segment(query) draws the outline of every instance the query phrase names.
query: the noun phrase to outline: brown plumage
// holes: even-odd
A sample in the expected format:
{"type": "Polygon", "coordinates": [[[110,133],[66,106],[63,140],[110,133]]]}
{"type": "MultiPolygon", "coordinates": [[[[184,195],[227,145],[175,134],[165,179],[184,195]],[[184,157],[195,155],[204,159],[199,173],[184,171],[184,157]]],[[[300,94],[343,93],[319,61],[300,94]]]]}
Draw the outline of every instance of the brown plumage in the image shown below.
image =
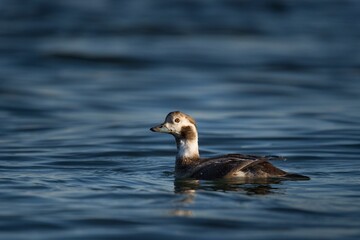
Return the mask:
{"type": "Polygon", "coordinates": [[[194,119],[188,115],[178,111],[167,114],[165,122],[150,129],[151,131],[163,133],[169,133],[175,137],[178,152],[176,157],[175,172],[176,178],[212,179],[228,178],[237,177],[249,179],[262,178],[279,178],[297,180],[307,180],[311,178],[298,174],[290,174],[276,167],[269,162],[269,160],[279,157],[263,157],[251,155],[231,154],[209,158],[200,158],[198,147],[198,137],[196,123],[194,119]]]}

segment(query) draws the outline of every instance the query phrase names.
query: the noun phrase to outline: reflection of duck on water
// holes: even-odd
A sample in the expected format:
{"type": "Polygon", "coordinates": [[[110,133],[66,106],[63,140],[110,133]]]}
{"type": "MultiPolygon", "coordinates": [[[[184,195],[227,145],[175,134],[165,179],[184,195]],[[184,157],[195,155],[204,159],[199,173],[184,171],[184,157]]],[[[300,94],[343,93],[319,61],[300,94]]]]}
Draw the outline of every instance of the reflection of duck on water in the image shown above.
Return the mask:
{"type": "Polygon", "coordinates": [[[177,111],[168,114],[165,120],[165,122],[150,129],[151,131],[163,133],[168,133],[174,136],[177,144],[177,151],[175,170],[175,178],[211,179],[230,178],[236,177],[248,179],[267,178],[277,178],[295,180],[308,180],[311,178],[298,174],[294,174],[288,173],[276,167],[269,162],[271,158],[255,156],[251,155],[233,154],[210,158],[200,158],[198,147],[198,135],[195,120],[190,116],[177,111]]]}
{"type": "Polygon", "coordinates": [[[169,212],[169,215],[173,216],[182,217],[190,217],[195,215],[191,208],[186,207],[189,206],[195,202],[196,194],[197,190],[209,191],[232,192],[242,192],[248,195],[261,195],[274,194],[281,193],[279,189],[271,186],[271,184],[277,184],[281,182],[281,179],[261,179],[261,181],[246,181],[245,179],[237,178],[231,179],[224,179],[213,181],[204,181],[192,179],[176,179],[174,182],[174,192],[182,196],[178,201],[174,209],[169,212]]]}
{"type": "Polygon", "coordinates": [[[214,181],[207,181],[200,184],[200,180],[186,179],[174,180],[174,189],[175,193],[181,193],[189,195],[193,199],[195,195],[196,190],[201,190],[220,191],[227,192],[229,191],[244,192],[249,195],[264,195],[274,193],[276,192],[277,188],[271,186],[271,184],[278,184],[282,181],[278,179],[263,179],[266,181],[245,181],[242,179],[236,178],[238,179],[226,179],[214,181]]]}

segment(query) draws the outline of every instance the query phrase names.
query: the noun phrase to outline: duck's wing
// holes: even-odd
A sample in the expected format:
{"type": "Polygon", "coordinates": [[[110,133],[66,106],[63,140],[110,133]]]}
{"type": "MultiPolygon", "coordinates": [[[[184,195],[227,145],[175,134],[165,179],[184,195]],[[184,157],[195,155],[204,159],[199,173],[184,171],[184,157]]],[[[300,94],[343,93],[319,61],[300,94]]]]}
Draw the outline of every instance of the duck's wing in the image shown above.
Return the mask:
{"type": "Polygon", "coordinates": [[[280,169],[276,167],[266,160],[256,160],[250,164],[242,168],[238,171],[237,169],[230,173],[230,176],[235,176],[239,174],[239,176],[243,176],[247,178],[273,178],[291,180],[310,180],[310,178],[306,176],[299,174],[293,173],[289,173],[280,169]]]}
{"type": "Polygon", "coordinates": [[[247,166],[255,163],[255,161],[263,161],[263,159],[260,160],[259,158],[251,155],[233,154],[229,154],[227,155],[219,156],[200,160],[199,164],[193,167],[190,174],[192,178],[201,179],[213,179],[222,178],[226,177],[234,171],[243,169],[247,166]]]}
{"type": "Polygon", "coordinates": [[[251,160],[241,160],[233,158],[221,157],[217,157],[219,158],[214,158],[210,159],[202,160],[203,161],[192,169],[191,177],[197,179],[217,179],[226,177],[229,173],[233,171],[234,169],[241,168],[253,161],[251,160]]]}
{"type": "Polygon", "coordinates": [[[190,176],[197,179],[213,179],[231,177],[258,178],[276,178],[299,179],[308,179],[310,178],[297,174],[290,174],[276,167],[267,161],[272,158],[266,157],[261,157],[253,155],[231,154],[227,155],[201,160],[200,164],[194,167],[190,176]]]}

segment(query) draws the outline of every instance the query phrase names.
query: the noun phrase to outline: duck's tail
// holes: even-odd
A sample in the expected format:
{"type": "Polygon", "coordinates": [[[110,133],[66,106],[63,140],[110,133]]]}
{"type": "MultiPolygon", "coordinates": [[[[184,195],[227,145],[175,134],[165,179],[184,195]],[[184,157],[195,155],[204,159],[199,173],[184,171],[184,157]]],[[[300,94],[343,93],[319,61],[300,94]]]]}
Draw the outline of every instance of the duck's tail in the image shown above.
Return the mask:
{"type": "Polygon", "coordinates": [[[289,180],[310,180],[310,177],[299,174],[293,173],[286,173],[282,178],[289,180]]]}

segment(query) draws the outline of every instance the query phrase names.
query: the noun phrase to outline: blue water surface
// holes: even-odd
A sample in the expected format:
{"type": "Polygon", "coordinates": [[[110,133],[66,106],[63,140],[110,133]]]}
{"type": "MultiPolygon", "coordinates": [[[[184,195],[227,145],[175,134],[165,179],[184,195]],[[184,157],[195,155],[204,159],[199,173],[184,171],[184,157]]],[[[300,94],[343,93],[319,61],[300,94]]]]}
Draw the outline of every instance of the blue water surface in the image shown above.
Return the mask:
{"type": "Polygon", "coordinates": [[[88,1],[0,0],[0,239],[280,239],[360,239],[360,28],[360,1],[274,1],[210,1],[206,0],[188,1],[147,0],[129,1],[94,0],[88,1]],[[175,181],[173,172],[176,149],[172,137],[149,132],[150,127],[163,121],[167,112],[181,110],[193,116],[198,124],[201,156],[235,153],[284,156],[288,160],[272,162],[284,170],[311,176],[311,181],[261,181],[249,183],[236,180],[220,181],[175,181]]]}

